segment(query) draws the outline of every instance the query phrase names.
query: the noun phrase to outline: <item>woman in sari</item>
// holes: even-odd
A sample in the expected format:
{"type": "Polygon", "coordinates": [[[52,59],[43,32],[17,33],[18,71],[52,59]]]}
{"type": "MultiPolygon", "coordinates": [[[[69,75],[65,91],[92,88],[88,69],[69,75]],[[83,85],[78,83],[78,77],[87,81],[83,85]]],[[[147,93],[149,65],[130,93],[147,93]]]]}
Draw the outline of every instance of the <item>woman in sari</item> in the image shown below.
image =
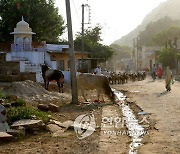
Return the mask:
{"type": "Polygon", "coordinates": [[[162,68],[160,67],[158,67],[157,75],[159,79],[160,78],[161,80],[162,76],[162,68]]]}
{"type": "Polygon", "coordinates": [[[167,91],[171,91],[171,87],[172,77],[172,72],[169,68],[169,66],[166,67],[166,72],[165,83],[166,89],[167,91]]]}

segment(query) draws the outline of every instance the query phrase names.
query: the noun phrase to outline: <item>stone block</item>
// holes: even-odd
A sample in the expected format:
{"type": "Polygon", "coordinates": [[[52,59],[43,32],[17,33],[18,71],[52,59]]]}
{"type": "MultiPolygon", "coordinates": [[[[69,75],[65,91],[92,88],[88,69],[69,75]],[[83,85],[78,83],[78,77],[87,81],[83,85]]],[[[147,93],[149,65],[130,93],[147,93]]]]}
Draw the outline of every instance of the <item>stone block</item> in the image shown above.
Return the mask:
{"type": "Polygon", "coordinates": [[[0,141],[3,142],[8,142],[13,140],[13,136],[5,132],[0,132],[0,141]]]}
{"type": "Polygon", "coordinates": [[[49,106],[44,104],[38,104],[38,109],[42,111],[48,111],[49,110],[49,106]]]}
{"type": "Polygon", "coordinates": [[[59,112],[59,106],[58,106],[54,104],[51,103],[47,106],[49,106],[49,111],[55,112],[59,112]]]}

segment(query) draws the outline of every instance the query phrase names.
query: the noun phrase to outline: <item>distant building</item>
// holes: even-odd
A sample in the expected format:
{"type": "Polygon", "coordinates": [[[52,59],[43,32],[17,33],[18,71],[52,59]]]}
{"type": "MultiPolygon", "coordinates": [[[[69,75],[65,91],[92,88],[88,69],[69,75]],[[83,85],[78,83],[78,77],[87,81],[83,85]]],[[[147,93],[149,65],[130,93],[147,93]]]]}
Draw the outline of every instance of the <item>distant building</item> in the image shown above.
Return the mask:
{"type": "Polygon", "coordinates": [[[134,66],[136,66],[136,70],[152,70],[153,64],[159,65],[158,64],[158,60],[157,62],[158,56],[159,54],[161,49],[163,48],[161,47],[148,47],[144,46],[140,48],[137,48],[139,49],[135,52],[135,56],[134,60],[136,65],[134,66]]]}

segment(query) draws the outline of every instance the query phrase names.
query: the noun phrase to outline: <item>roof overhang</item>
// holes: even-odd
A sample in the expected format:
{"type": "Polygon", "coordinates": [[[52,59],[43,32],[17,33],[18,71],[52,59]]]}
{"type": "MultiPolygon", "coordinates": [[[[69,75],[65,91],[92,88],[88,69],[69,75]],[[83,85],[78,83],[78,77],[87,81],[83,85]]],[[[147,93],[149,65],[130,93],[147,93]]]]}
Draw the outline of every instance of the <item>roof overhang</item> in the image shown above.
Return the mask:
{"type": "Polygon", "coordinates": [[[12,32],[9,34],[14,34],[12,35],[17,34],[25,34],[28,35],[26,34],[33,35],[37,33],[32,32],[12,32]]]}

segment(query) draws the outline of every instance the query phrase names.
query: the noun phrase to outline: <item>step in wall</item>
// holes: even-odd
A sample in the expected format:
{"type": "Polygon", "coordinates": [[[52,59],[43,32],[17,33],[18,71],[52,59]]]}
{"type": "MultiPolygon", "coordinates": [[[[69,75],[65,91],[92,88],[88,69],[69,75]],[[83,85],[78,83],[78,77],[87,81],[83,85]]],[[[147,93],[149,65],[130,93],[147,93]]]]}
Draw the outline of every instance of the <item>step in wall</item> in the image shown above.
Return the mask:
{"type": "MultiPolygon", "coordinates": [[[[27,69],[29,69],[29,71],[27,72],[20,72],[20,62],[18,61],[18,57],[15,61],[15,59],[12,61],[6,61],[6,53],[0,53],[0,82],[9,82],[20,81],[29,80],[36,81],[36,73],[32,70],[39,67],[36,66],[38,65],[33,65],[28,61],[26,59],[27,63],[27,69]],[[30,72],[33,71],[32,73],[30,72]]],[[[21,60],[23,59],[22,57],[21,60]]]]}
{"type": "Polygon", "coordinates": [[[24,72],[26,73],[21,73],[18,75],[8,75],[0,74],[0,82],[13,82],[20,81],[31,80],[35,82],[36,82],[36,73],[28,73],[24,72]]]}
{"type": "Polygon", "coordinates": [[[10,82],[21,81],[21,76],[19,75],[8,75],[0,74],[0,82],[10,82]]]}
{"type": "Polygon", "coordinates": [[[2,61],[1,63],[0,61],[0,74],[11,75],[16,75],[20,73],[20,63],[19,62],[7,61],[6,62],[2,61]]]}

